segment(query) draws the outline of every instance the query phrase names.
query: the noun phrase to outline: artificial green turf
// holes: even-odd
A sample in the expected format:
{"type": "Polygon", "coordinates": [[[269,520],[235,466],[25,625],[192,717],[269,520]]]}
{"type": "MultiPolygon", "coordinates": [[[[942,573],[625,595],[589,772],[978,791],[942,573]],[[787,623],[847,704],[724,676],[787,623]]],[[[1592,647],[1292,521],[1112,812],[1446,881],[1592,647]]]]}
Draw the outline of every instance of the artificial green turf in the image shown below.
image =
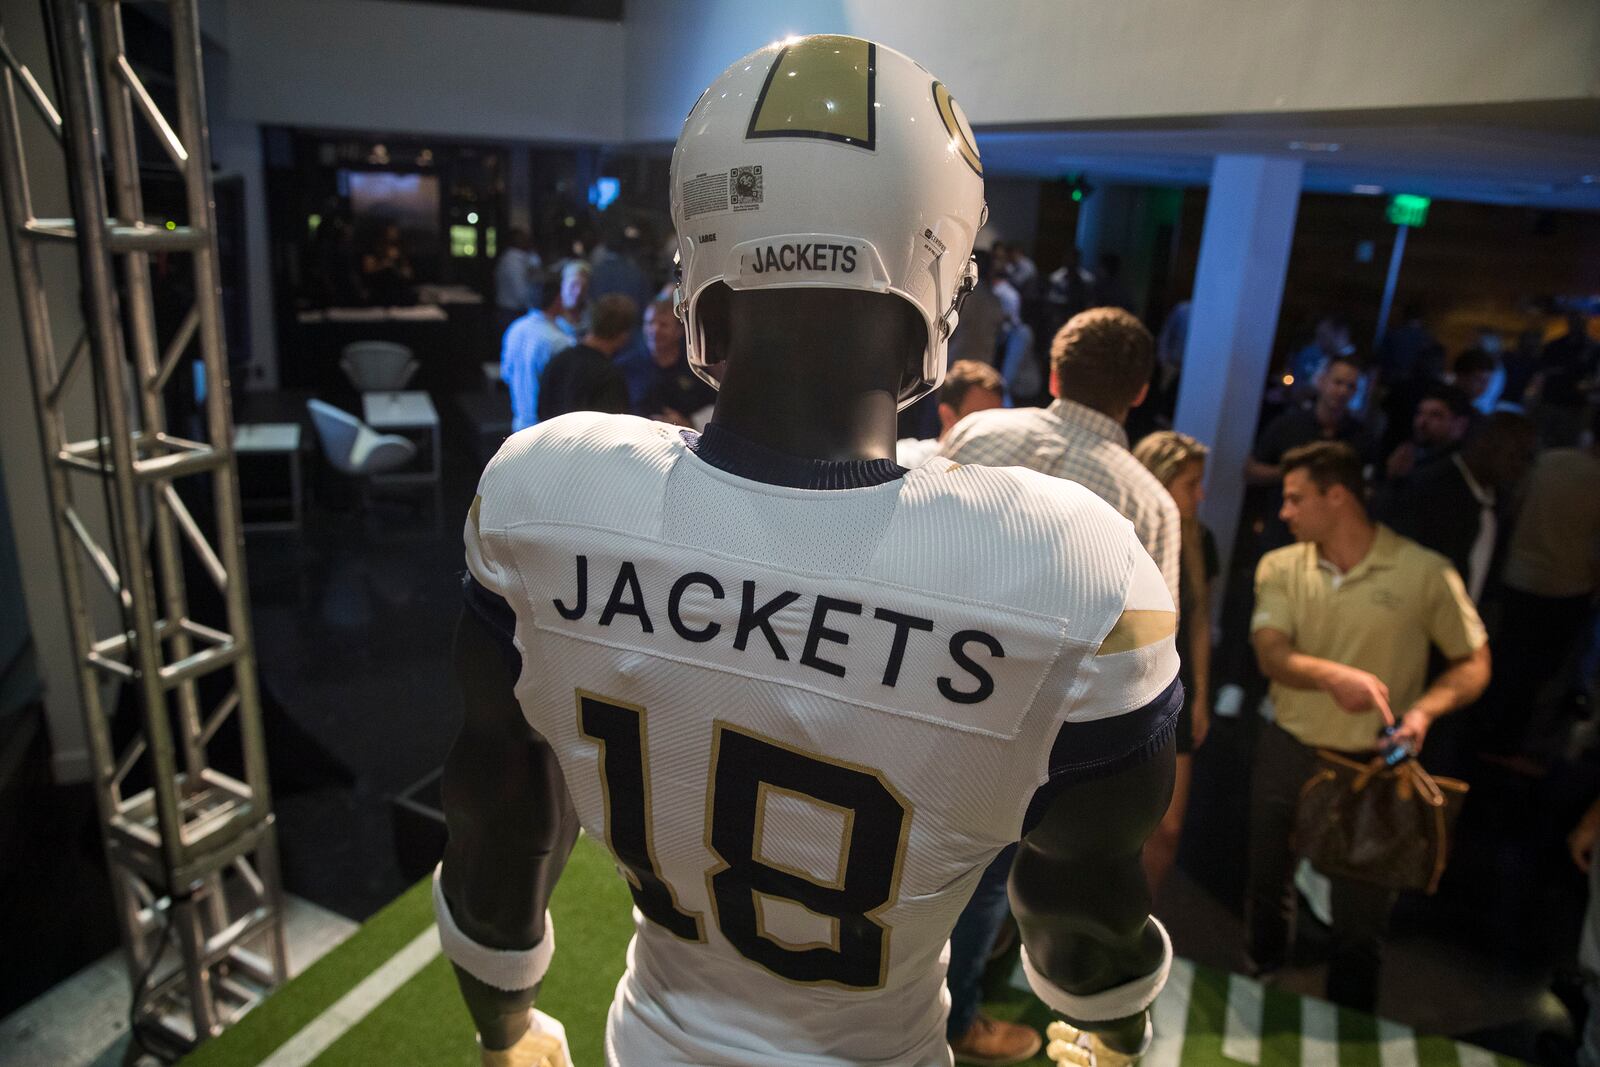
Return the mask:
{"type": "Polygon", "coordinates": [[[1222,1049],[1226,1023],[1229,981],[1226,973],[1208,968],[1196,967],[1193,979],[1182,1051],[1182,1061],[1186,1064],[1218,1064],[1230,1062],[1223,1057],[1222,1049]]]}
{"type": "MultiPolygon", "coordinates": [[[[587,837],[581,837],[550,904],[557,935],[557,950],[538,1005],[565,1023],[575,1062],[590,1067],[603,1063],[604,1022],[625,963],[625,950],[632,932],[630,894],[603,847],[587,837]]],[[[425,879],[375,916],[354,935],[224,1033],[183,1060],[185,1067],[253,1067],[424,931],[433,922],[430,880],[425,879]]],[[[472,1025],[459,996],[451,966],[438,956],[324,1051],[316,1066],[474,1067],[478,1062],[472,1025]]],[[[1238,1067],[1222,1054],[1230,979],[1225,972],[1196,966],[1181,1056],[1184,1067],[1238,1067]]],[[[1263,991],[1260,1067],[1297,1067],[1301,1061],[1301,997],[1270,987],[1263,991]]],[[[1034,995],[1009,984],[1016,960],[1015,951],[991,971],[984,1010],[993,1017],[1027,1023],[1042,1032],[1054,1015],[1034,995]]],[[[1380,1067],[1376,1019],[1339,1009],[1337,1045],[1338,1067],[1380,1067]]],[[[1455,1041],[1419,1035],[1416,1040],[1418,1067],[1460,1067],[1455,1041]]],[[[1520,1067],[1518,1061],[1496,1055],[1496,1067],[1520,1067]]],[[[1050,1067],[1042,1052],[1028,1067],[1050,1067]]]]}
{"type": "Polygon", "coordinates": [[[1337,1009],[1338,1059],[1339,1067],[1382,1067],[1377,1040],[1377,1021],[1375,1017],[1341,1007],[1337,1009]]]}
{"type": "Polygon", "coordinates": [[[1302,1022],[1302,999],[1298,996],[1268,985],[1264,990],[1261,1031],[1261,1055],[1259,1067],[1299,1067],[1302,1056],[1301,1028],[1302,1022]]]}
{"type": "Polygon", "coordinates": [[[202,1046],[183,1061],[186,1067],[223,1067],[256,1063],[306,1025],[420,933],[431,921],[431,888],[425,879],[369,920],[357,934],[332,951],[218,1037],[202,1046]]]}
{"type": "MultiPolygon", "coordinates": [[[[576,1063],[603,1064],[603,1027],[616,985],[624,970],[626,945],[631,934],[630,895],[606,851],[585,836],[579,840],[549,906],[557,933],[557,952],[541,992],[539,1007],[564,1022],[576,1063]]],[[[183,1060],[184,1067],[242,1067],[257,1064],[423,931],[433,920],[430,879],[425,879],[380,912],[351,937],[224,1033],[183,1060]]],[[[318,1066],[395,1064],[471,1067],[478,1062],[472,1025],[460,998],[449,963],[439,956],[314,1060],[318,1066]]]]}

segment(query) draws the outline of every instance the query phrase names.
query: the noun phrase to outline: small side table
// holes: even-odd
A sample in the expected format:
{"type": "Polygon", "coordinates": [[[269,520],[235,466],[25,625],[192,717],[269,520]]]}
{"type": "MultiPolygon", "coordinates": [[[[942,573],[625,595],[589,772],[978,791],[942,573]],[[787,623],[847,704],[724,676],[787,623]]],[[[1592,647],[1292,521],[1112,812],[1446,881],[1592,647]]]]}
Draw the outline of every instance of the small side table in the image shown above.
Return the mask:
{"type": "Polygon", "coordinates": [[[408,485],[429,487],[434,501],[433,525],[436,530],[441,523],[443,510],[441,478],[442,464],[439,416],[428,393],[424,391],[391,391],[387,392],[364,392],[362,396],[364,421],[376,431],[403,435],[418,444],[418,457],[428,457],[423,463],[371,477],[369,483],[375,486],[393,486],[408,485]],[[420,440],[425,434],[429,441],[420,440]]]}
{"type": "Polygon", "coordinates": [[[297,423],[256,423],[235,425],[234,450],[237,457],[260,456],[284,456],[288,460],[290,492],[288,497],[266,496],[245,497],[243,482],[241,478],[241,508],[280,507],[287,505],[290,518],[264,521],[241,521],[242,528],[248,531],[297,531],[301,529],[303,513],[302,476],[300,453],[301,441],[301,426],[297,423]]]}
{"type": "Polygon", "coordinates": [[[417,454],[429,456],[431,461],[427,467],[418,469],[408,468],[372,477],[373,484],[436,483],[440,480],[441,462],[441,449],[438,414],[428,393],[423,391],[389,391],[385,392],[363,392],[362,397],[364,421],[375,430],[386,433],[398,433],[416,440],[425,434],[430,439],[425,446],[420,440],[417,454]]]}

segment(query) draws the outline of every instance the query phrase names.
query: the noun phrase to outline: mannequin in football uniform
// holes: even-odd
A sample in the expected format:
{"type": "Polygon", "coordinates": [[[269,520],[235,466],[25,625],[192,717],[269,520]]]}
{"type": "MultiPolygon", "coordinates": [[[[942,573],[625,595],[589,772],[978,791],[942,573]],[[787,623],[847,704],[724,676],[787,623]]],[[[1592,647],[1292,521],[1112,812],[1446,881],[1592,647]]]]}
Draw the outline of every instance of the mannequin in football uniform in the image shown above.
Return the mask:
{"type": "Polygon", "coordinates": [[[606,1029],[608,1065],[949,1065],[943,972],[949,932],[988,861],[1020,839],[1011,888],[1033,990],[1063,1016],[1048,1050],[1056,1063],[1126,1067],[1149,1041],[1148,1011],[1170,967],[1171,944],[1149,911],[1139,852],[1168,805],[1180,695],[1171,594],[1126,522],[1085,488],[1025,471],[933,463],[909,472],[893,463],[897,410],[938,387],[983,214],[981,164],[964,116],[943,86],[903,54],[853,37],[821,36],[780,41],[733,64],[695,104],[672,157],[672,193],[683,274],[679,287],[690,365],[720,392],[705,434],[627,416],[573,413],[514,435],[486,469],[465,528],[468,574],[455,654],[466,717],[443,780],[450,840],[434,886],[441,938],[480,1034],[485,1064],[565,1066],[560,1024],[532,1010],[556,940],[544,909],[581,825],[612,852],[634,895],[636,930],[606,1029]]]}

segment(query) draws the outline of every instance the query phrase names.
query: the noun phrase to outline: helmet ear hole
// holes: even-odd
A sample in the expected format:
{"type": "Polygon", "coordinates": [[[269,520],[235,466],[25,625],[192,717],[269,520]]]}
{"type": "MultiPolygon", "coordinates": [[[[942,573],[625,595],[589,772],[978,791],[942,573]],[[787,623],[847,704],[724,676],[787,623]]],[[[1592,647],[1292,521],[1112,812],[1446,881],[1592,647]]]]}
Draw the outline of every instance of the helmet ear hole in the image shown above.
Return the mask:
{"type": "Polygon", "coordinates": [[[910,301],[896,299],[903,321],[903,330],[907,339],[915,339],[906,345],[907,361],[902,374],[898,399],[903,402],[910,398],[916,398],[928,393],[931,384],[927,377],[926,349],[929,342],[928,325],[917,306],[910,301]]]}
{"type": "Polygon", "coordinates": [[[704,351],[703,362],[708,365],[718,365],[726,361],[730,329],[729,315],[731,288],[719,280],[709,285],[699,298],[694,312],[704,351]]]}

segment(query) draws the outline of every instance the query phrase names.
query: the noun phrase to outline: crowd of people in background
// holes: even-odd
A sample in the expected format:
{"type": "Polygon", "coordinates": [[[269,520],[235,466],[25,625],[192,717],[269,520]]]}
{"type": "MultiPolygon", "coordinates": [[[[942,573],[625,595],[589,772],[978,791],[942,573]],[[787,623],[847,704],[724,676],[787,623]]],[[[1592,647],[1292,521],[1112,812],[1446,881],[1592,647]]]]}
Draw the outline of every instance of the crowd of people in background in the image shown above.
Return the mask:
{"type": "Polygon", "coordinates": [[[513,431],[574,410],[635,414],[695,429],[705,425],[716,393],[688,366],[682,324],[674,312],[670,285],[661,280],[658,266],[645,252],[636,230],[624,230],[616,246],[601,243],[588,256],[573,254],[546,267],[522,231],[513,231],[512,242],[496,263],[497,304],[507,322],[501,337],[500,374],[510,393],[513,431]]]}
{"type": "MultiPolygon", "coordinates": [[[[1145,848],[1147,878],[1158,891],[1177,858],[1195,760],[1209,733],[1222,687],[1268,720],[1257,742],[1251,790],[1244,968],[1268,977],[1286,961],[1292,937],[1294,855],[1289,840],[1295,801],[1319,747],[1369,759],[1385,724],[1433,769],[1471,778],[1487,760],[1516,774],[1541,775],[1586,710],[1600,660],[1595,610],[1600,587],[1600,422],[1595,403],[1600,354],[1580,306],[1551,341],[1532,331],[1502,352],[1494,336],[1452,355],[1434,338],[1421,305],[1406,306],[1370,354],[1360,350],[1345,316],[1321,315],[1305,345],[1287,353],[1267,390],[1255,445],[1241,470],[1208,469],[1208,446],[1170,426],[1192,306],[1183,301],[1162,317],[1159,340],[1135,314],[1117,255],[1103,253],[1089,270],[1075,248],[1046,276],[1019,243],[998,241],[977,255],[977,283],[962,307],[944,388],[903,414],[897,462],[913,467],[939,455],[963,464],[1020,465],[1079,482],[1127,516],[1160,568],[1177,603],[1186,700],[1178,727],[1178,775],[1169,811],[1145,848]],[[1200,517],[1206,476],[1239,479],[1248,487],[1245,519],[1233,549],[1234,569],[1256,568],[1240,602],[1216,611],[1222,585],[1217,544],[1200,517]]],[[[501,260],[500,306],[509,313],[500,362],[519,429],[569,410],[629,411],[694,429],[705,426],[716,394],[689,369],[668,282],[633,245],[555,264],[548,273],[517,233],[501,260]]],[[[958,1055],[1000,1063],[1032,1042],[1025,1028],[978,1013],[979,976],[1006,917],[1007,852],[986,873],[952,938],[950,1039],[958,1055]]],[[[1396,895],[1344,879],[1331,880],[1330,998],[1369,1011],[1376,1003],[1380,949],[1396,895]]],[[[1574,859],[1584,866],[1600,833],[1600,804],[1574,834],[1574,859]]]]}
{"type": "MultiPolygon", "coordinates": [[[[1169,312],[1158,343],[1130,313],[1108,311],[1118,274],[1087,272],[1075,250],[1048,282],[1044,310],[1067,320],[1049,336],[1049,408],[978,414],[948,430],[942,453],[963,462],[1019,464],[1083,482],[1131,519],[1155,558],[1170,573],[1175,542],[1187,701],[1178,731],[1179,769],[1171,810],[1146,847],[1146,871],[1155,889],[1170,871],[1183,825],[1193,754],[1207,736],[1216,689],[1226,684],[1266,720],[1256,737],[1251,785],[1244,970],[1270,978],[1291,959],[1297,859],[1290,843],[1297,800],[1321,749],[1367,761],[1382,746],[1401,744],[1433,771],[1475,780],[1487,767],[1536,780],[1573,752],[1573,736],[1594,738],[1600,643],[1595,614],[1600,587],[1600,353],[1580,305],[1566,312],[1564,329],[1548,342],[1530,332],[1504,353],[1491,333],[1452,357],[1430,332],[1421,306],[1406,307],[1369,357],[1355,345],[1347,318],[1322,315],[1305,347],[1290,351],[1267,392],[1256,442],[1241,471],[1213,471],[1252,487],[1233,560],[1256,573],[1214,636],[1209,631],[1218,566],[1214,546],[1197,516],[1207,448],[1169,427],[1191,307],[1185,302],[1169,312]],[[1177,506],[1181,534],[1162,533],[1173,521],[1153,522],[1138,478],[1110,462],[1131,449],[1177,506]],[[1254,652],[1231,658],[1232,671],[1212,671],[1212,642],[1254,652]],[[1154,396],[1154,411],[1141,420],[1134,413],[1154,396]]],[[[1367,1012],[1376,1009],[1381,951],[1397,894],[1356,880],[1327,879],[1328,997],[1367,1012]]],[[[985,343],[966,345],[969,360],[986,347],[1010,384],[1010,339],[1028,328],[1018,317],[978,315],[985,343]]],[[[1013,307],[1003,266],[1017,254],[1002,246],[979,275],[1001,309],[1013,307]]],[[[1600,828],[1600,800],[1573,834],[1573,858],[1586,872],[1600,828]]],[[[1600,945],[1600,905],[1595,903],[1585,944],[1600,945]]],[[[980,1035],[996,1046],[1007,1024],[993,1023],[980,1035]]]]}

